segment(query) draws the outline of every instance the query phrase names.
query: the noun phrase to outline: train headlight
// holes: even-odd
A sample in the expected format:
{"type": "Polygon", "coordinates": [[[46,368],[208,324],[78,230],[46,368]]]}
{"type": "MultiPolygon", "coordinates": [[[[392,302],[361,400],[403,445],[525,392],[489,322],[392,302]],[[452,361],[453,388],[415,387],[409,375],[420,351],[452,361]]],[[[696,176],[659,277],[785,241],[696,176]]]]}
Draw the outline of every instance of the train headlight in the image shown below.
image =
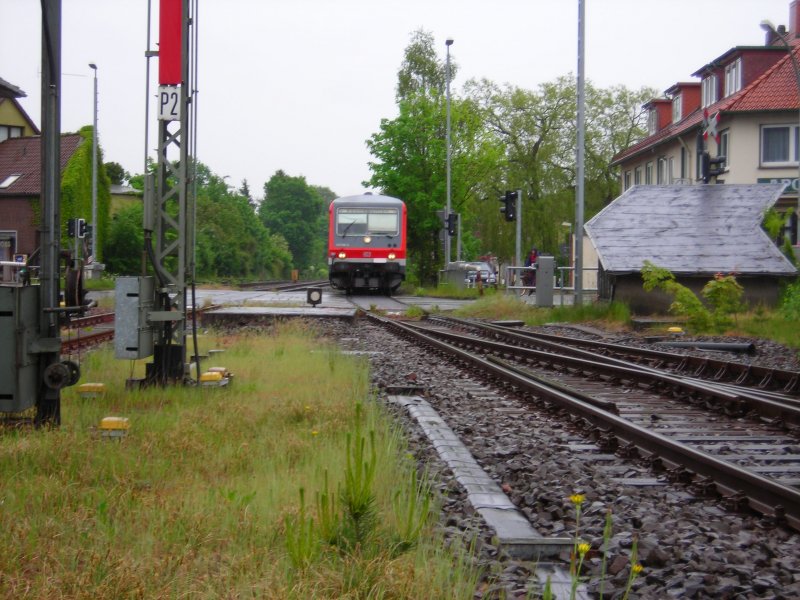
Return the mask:
{"type": "Polygon", "coordinates": [[[396,256],[397,255],[393,252],[392,252],[388,254],[388,259],[391,260],[395,260],[396,256]]]}
{"type": "Polygon", "coordinates": [[[371,237],[369,236],[365,236],[363,239],[363,240],[365,244],[369,244],[371,241],[371,237]]]}
{"type": "Polygon", "coordinates": [[[344,251],[340,251],[338,254],[338,258],[341,259],[345,259],[347,255],[346,254],[344,251]]]}

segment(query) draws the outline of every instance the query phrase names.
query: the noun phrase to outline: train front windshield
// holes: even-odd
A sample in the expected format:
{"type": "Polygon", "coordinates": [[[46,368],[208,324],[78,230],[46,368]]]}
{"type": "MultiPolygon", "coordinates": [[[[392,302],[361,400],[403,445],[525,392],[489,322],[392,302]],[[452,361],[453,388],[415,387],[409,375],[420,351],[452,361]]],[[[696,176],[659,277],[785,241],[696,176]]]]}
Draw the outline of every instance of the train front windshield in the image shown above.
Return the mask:
{"type": "Polygon", "coordinates": [[[399,235],[399,211],[395,208],[344,208],[338,208],[336,228],[337,236],[342,237],[373,235],[381,235],[394,236],[399,235]]]}

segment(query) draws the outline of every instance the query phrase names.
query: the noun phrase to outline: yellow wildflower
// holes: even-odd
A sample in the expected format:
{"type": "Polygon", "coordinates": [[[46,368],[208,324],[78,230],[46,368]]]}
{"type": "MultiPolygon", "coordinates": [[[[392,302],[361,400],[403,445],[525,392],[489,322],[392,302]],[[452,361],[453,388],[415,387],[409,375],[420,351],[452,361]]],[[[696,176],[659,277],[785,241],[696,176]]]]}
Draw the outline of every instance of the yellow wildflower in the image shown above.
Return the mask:
{"type": "Polygon", "coordinates": [[[590,544],[586,543],[579,543],[577,549],[579,554],[582,558],[590,549],[590,544]]]}
{"type": "Polygon", "coordinates": [[[585,495],[581,494],[574,494],[569,497],[569,498],[571,502],[577,506],[579,506],[583,503],[585,499],[585,495]]]}
{"type": "Polygon", "coordinates": [[[316,430],[312,430],[311,432],[312,436],[317,436],[319,432],[316,430]]]}
{"type": "Polygon", "coordinates": [[[639,563],[635,563],[632,567],[632,572],[637,575],[643,571],[643,566],[639,563]]]}

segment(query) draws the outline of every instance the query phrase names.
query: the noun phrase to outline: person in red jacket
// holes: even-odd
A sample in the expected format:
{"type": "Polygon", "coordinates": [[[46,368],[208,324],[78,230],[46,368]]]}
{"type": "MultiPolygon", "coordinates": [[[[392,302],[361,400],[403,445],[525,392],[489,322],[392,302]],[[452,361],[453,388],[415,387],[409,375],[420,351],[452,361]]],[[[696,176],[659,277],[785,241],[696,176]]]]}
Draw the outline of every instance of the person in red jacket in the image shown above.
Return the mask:
{"type": "MultiPolygon", "coordinates": [[[[535,268],[538,257],[538,249],[533,246],[525,261],[525,267],[530,267],[530,269],[524,271],[523,280],[524,285],[529,288],[534,288],[536,284],[536,273],[535,268]]],[[[535,292],[532,289],[528,289],[526,294],[531,295],[535,292]]],[[[524,290],[523,295],[526,293],[524,290]]]]}

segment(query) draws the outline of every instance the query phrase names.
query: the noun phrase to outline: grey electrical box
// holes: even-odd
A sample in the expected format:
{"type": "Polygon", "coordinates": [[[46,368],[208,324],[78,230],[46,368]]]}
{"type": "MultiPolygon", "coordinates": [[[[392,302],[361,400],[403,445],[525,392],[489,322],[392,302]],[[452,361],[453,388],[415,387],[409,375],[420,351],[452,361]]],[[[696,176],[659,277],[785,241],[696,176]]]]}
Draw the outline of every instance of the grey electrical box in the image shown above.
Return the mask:
{"type": "Polygon", "coordinates": [[[153,310],[154,302],[154,281],[152,277],[121,277],[116,279],[115,292],[115,356],[119,359],[139,359],[148,357],[153,354],[153,330],[148,320],[148,314],[153,310]]]}
{"type": "Polygon", "coordinates": [[[38,338],[39,286],[15,286],[0,286],[0,412],[21,412],[31,407],[36,403],[38,377],[38,355],[32,352],[32,345],[38,338]]]}
{"type": "Polygon", "coordinates": [[[551,256],[539,256],[536,265],[536,288],[535,292],[536,298],[536,305],[540,307],[553,307],[553,301],[554,258],[551,256]]]}

